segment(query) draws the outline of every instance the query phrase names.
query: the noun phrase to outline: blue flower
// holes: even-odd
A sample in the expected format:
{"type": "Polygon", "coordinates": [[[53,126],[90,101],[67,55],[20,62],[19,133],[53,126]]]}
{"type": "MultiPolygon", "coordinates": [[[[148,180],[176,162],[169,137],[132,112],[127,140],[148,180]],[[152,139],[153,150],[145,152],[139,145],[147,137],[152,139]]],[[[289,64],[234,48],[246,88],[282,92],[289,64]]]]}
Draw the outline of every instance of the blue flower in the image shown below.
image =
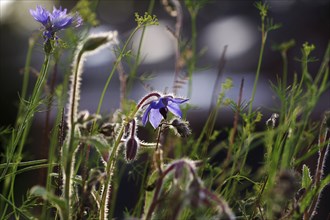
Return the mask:
{"type": "Polygon", "coordinates": [[[52,13],[47,10],[41,6],[37,6],[35,10],[30,9],[30,13],[36,21],[40,22],[43,26],[43,34],[45,38],[45,40],[52,39],[56,38],[55,33],[59,31],[73,26],[76,27],[80,26],[82,23],[82,18],[77,14],[73,15],[67,14],[67,9],[62,10],[62,6],[58,9],[54,7],[52,13]]]}
{"type": "Polygon", "coordinates": [[[149,118],[149,120],[152,126],[156,129],[159,125],[160,124],[162,119],[166,119],[167,117],[167,113],[168,111],[172,112],[175,116],[182,118],[182,113],[180,109],[179,104],[181,104],[189,100],[190,99],[175,98],[171,96],[163,96],[154,101],[151,101],[148,107],[144,113],[142,119],[142,124],[145,126],[149,118]]]}

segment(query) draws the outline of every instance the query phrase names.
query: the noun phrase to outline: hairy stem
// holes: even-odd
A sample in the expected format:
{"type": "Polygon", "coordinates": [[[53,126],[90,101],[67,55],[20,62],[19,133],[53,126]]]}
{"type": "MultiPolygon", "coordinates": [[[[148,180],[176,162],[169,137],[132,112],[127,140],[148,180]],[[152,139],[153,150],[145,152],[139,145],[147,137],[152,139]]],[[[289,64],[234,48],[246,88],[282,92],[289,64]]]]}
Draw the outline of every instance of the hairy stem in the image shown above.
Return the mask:
{"type": "MultiPolygon", "coordinates": [[[[314,185],[317,189],[320,185],[320,183],[323,176],[324,171],[325,163],[330,146],[330,142],[328,145],[327,143],[327,147],[323,146],[327,139],[329,129],[325,127],[325,131],[321,131],[323,130],[324,123],[321,126],[319,138],[318,142],[319,148],[319,155],[317,165],[317,167],[314,179],[314,185]]],[[[319,202],[321,193],[317,194],[319,195],[316,195],[311,204],[308,210],[309,211],[306,211],[304,215],[304,219],[310,219],[315,215],[317,207],[317,205],[319,202]]],[[[330,141],[330,137],[328,140],[330,141]]]]}

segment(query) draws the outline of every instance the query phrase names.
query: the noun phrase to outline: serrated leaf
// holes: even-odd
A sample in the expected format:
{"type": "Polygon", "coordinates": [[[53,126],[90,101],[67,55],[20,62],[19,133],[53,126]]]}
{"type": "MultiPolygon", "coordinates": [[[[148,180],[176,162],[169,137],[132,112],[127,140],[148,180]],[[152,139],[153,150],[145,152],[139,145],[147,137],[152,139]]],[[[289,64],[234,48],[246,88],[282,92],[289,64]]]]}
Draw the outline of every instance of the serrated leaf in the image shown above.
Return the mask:
{"type": "Polygon", "coordinates": [[[312,181],[312,178],[310,174],[310,170],[309,167],[304,164],[302,170],[302,188],[308,189],[307,188],[311,185],[312,181]]]}
{"type": "Polygon", "coordinates": [[[314,187],[307,191],[306,195],[302,200],[300,204],[300,207],[301,213],[305,212],[310,205],[312,200],[320,194],[324,187],[328,185],[330,182],[330,174],[323,179],[321,181],[318,188],[314,187]]]}

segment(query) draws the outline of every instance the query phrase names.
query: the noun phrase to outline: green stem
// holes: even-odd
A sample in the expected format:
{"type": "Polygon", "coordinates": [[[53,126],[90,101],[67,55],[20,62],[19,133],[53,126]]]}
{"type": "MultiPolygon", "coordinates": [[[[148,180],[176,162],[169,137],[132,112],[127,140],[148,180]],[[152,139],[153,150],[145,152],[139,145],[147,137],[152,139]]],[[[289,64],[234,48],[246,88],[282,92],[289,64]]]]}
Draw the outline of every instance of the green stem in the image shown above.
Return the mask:
{"type": "Polygon", "coordinates": [[[113,148],[109,159],[107,163],[106,171],[107,177],[103,186],[103,189],[101,197],[100,220],[104,220],[107,219],[107,212],[109,193],[111,185],[113,170],[116,162],[116,158],[118,153],[118,148],[121,142],[121,139],[124,133],[125,128],[126,126],[130,121],[130,119],[134,118],[136,114],[143,105],[149,98],[154,97],[160,97],[160,94],[159,94],[155,92],[154,93],[150,93],[141,99],[141,100],[138,104],[135,109],[124,123],[120,129],[120,130],[113,148]]]}
{"type": "Polygon", "coordinates": [[[192,55],[191,59],[189,63],[188,72],[189,79],[188,90],[188,98],[191,98],[192,92],[192,76],[196,66],[196,55],[197,33],[196,20],[197,16],[197,12],[193,11],[190,12],[191,18],[191,33],[192,37],[191,42],[191,51],[192,55]]]}
{"type": "Polygon", "coordinates": [[[285,91],[287,84],[287,78],[288,66],[288,62],[287,55],[286,51],[284,51],[281,53],[283,64],[283,72],[282,87],[285,91]]]}
{"type": "Polygon", "coordinates": [[[83,53],[82,51],[79,51],[75,65],[74,73],[72,81],[70,93],[73,93],[70,97],[70,103],[71,105],[69,111],[70,118],[69,119],[69,127],[68,145],[63,147],[63,153],[62,157],[63,165],[63,173],[65,173],[64,186],[64,197],[67,203],[66,212],[64,216],[65,219],[72,219],[71,209],[72,205],[71,204],[71,200],[72,184],[71,184],[74,167],[74,161],[75,163],[74,154],[75,150],[74,145],[74,139],[75,123],[77,115],[77,101],[79,78],[79,71],[80,67],[79,67],[83,53]]]}
{"type": "Polygon", "coordinates": [[[117,155],[118,148],[120,144],[122,136],[123,136],[124,132],[125,125],[121,127],[121,128],[113,149],[111,153],[110,157],[107,164],[106,171],[107,177],[105,181],[101,199],[100,216],[100,220],[106,220],[107,218],[107,214],[109,194],[111,184],[112,176],[112,171],[114,168],[116,162],[115,158],[117,155]]]}
{"type": "Polygon", "coordinates": [[[287,101],[285,97],[286,97],[287,80],[288,64],[287,55],[286,51],[282,51],[281,56],[282,56],[283,66],[283,71],[282,88],[282,96],[281,94],[282,104],[281,108],[280,121],[282,125],[284,123],[287,110],[287,101]]]}
{"type": "MultiPolygon", "coordinates": [[[[15,160],[16,165],[13,166],[12,171],[13,175],[9,181],[10,183],[10,190],[8,196],[7,191],[6,185],[4,191],[4,195],[6,195],[11,198],[13,203],[15,203],[14,199],[14,195],[15,173],[17,169],[18,165],[21,161],[22,157],[22,152],[30,129],[32,124],[32,120],[34,116],[36,109],[39,105],[41,89],[44,84],[47,75],[50,59],[50,55],[46,54],[44,62],[33,91],[27,110],[25,114],[24,119],[17,129],[18,130],[16,135],[14,135],[12,144],[10,147],[11,152],[7,161],[7,165],[2,174],[1,177],[5,175],[8,169],[8,166],[15,154],[15,160]],[[18,150],[16,148],[18,144],[18,150]],[[16,150],[16,155],[15,153],[16,150]]],[[[15,216],[17,216],[17,213],[14,207],[15,216]]],[[[4,211],[5,214],[7,208],[7,204],[4,211]]]]}
{"type": "MultiPolygon", "coordinates": [[[[109,86],[111,80],[117,67],[121,61],[121,60],[123,57],[127,47],[129,43],[132,39],[134,35],[139,29],[140,27],[138,26],[133,30],[128,39],[125,43],[122,50],[121,51],[115,63],[109,76],[108,77],[102,92],[98,105],[97,109],[96,114],[100,114],[100,112],[103,102],[105,95],[106,92],[109,86]]],[[[96,126],[93,126],[93,129],[96,129],[96,126]]]]}
{"type": "Polygon", "coordinates": [[[25,63],[24,70],[24,74],[22,87],[21,94],[21,99],[18,111],[16,126],[18,126],[19,120],[23,110],[24,104],[24,100],[25,100],[28,87],[29,79],[30,68],[31,58],[32,51],[34,47],[36,41],[35,41],[34,37],[29,38],[28,49],[25,63]]]}
{"type": "Polygon", "coordinates": [[[259,57],[257,69],[254,83],[253,88],[252,94],[249,107],[249,116],[252,112],[252,108],[256,92],[258,82],[259,78],[260,72],[263,56],[265,44],[265,40],[266,39],[262,40],[262,44],[261,45],[259,57]]]}
{"type": "MultiPolygon", "coordinates": [[[[146,30],[146,26],[144,26],[142,30],[141,36],[139,42],[138,48],[136,56],[136,59],[133,67],[131,71],[130,72],[128,84],[127,88],[128,92],[131,90],[133,82],[134,82],[135,76],[136,76],[138,67],[140,63],[141,51],[143,41],[146,30]]],[[[149,4],[148,10],[148,14],[152,14],[153,8],[154,8],[155,0],[151,0],[149,4]]]]}

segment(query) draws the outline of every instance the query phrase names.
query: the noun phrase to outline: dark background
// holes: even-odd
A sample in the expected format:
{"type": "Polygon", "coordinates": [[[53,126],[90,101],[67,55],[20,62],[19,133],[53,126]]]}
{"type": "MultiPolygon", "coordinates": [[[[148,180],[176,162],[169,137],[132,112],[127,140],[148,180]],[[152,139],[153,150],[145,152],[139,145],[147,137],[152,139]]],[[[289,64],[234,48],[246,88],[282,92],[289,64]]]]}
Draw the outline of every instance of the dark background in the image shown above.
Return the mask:
{"type": "MultiPolygon", "coordinates": [[[[247,0],[243,1],[228,1],[216,0],[201,9],[197,20],[198,38],[198,50],[208,49],[202,57],[198,59],[198,67],[204,67],[202,71],[197,71],[194,76],[191,103],[198,107],[189,112],[187,116],[195,133],[198,129],[205,122],[212,97],[212,91],[217,72],[218,61],[224,45],[228,45],[227,60],[222,81],[227,77],[232,77],[235,86],[227,95],[237,101],[240,80],[244,76],[245,82],[243,99],[248,100],[252,92],[252,87],[257,64],[260,45],[260,33],[257,28],[260,23],[259,11],[253,6],[254,1],[247,0]]],[[[289,53],[289,79],[292,79],[294,73],[300,74],[300,63],[293,58],[301,56],[300,50],[302,43],[307,42],[315,44],[316,48],[311,55],[320,59],[316,62],[311,64],[310,71],[312,75],[317,72],[321,60],[330,37],[330,1],[324,0],[277,0],[271,1],[269,14],[276,23],[282,23],[283,27],[269,34],[259,81],[254,108],[260,107],[264,115],[262,123],[266,121],[272,113],[271,108],[276,106],[277,101],[269,86],[269,81],[275,82],[276,76],[281,74],[282,66],[280,54],[271,50],[272,44],[295,39],[296,45],[289,53]]],[[[38,31],[39,26],[29,14],[28,9],[33,8],[38,4],[42,5],[50,10],[53,4],[61,5],[69,10],[75,5],[75,1],[0,1],[1,20],[0,31],[0,46],[1,50],[0,65],[0,95],[1,99],[0,118],[0,126],[13,125],[16,116],[18,99],[22,81],[22,70],[24,65],[28,42],[28,38],[33,32],[38,31]]],[[[149,82],[150,86],[160,91],[170,90],[173,82],[174,64],[173,40],[166,30],[166,25],[174,29],[175,20],[166,13],[160,3],[156,1],[154,12],[160,22],[160,27],[152,27],[147,30],[145,45],[145,61],[138,70],[138,74],[147,73],[157,74],[156,78],[149,82]]],[[[136,24],[134,20],[134,11],[142,14],[147,10],[149,1],[117,0],[100,1],[97,13],[101,26],[91,31],[96,32],[111,30],[117,30],[121,41],[125,40],[136,24]]],[[[84,70],[81,105],[80,109],[88,109],[91,113],[96,111],[99,96],[112,66],[113,56],[109,49],[105,49],[101,55],[88,59],[84,70]]],[[[119,105],[119,81],[116,76],[110,84],[110,88],[106,96],[102,112],[113,112],[119,105]]],[[[325,111],[330,109],[330,91],[328,90],[321,98],[311,117],[316,120],[321,120],[325,111]]],[[[220,111],[216,129],[231,125],[233,115],[227,107],[220,111]]],[[[39,41],[32,55],[32,67],[39,71],[43,58],[42,41],[39,41]]],[[[330,210],[327,203],[330,199],[329,186],[322,197],[318,219],[325,219],[330,210]]],[[[190,40],[190,20],[187,12],[184,7],[184,18],[182,34],[183,39],[190,40]]],[[[130,98],[137,100],[148,90],[145,86],[137,82],[130,98]]],[[[32,132],[37,138],[43,127],[44,115],[39,113],[32,132]]],[[[39,158],[37,149],[31,148],[26,151],[26,155],[31,159],[39,158]]],[[[63,79],[64,71],[68,68],[63,65],[59,67],[59,82],[63,79]]],[[[184,97],[187,93],[187,87],[183,87],[178,93],[184,97]]],[[[29,184],[24,181],[24,186],[18,186],[23,193],[29,184]]],[[[34,175],[30,173],[19,176],[22,180],[26,181],[26,176],[34,175]]],[[[329,173],[329,161],[325,172],[329,173]]],[[[31,185],[35,184],[31,177],[31,185]]]]}

